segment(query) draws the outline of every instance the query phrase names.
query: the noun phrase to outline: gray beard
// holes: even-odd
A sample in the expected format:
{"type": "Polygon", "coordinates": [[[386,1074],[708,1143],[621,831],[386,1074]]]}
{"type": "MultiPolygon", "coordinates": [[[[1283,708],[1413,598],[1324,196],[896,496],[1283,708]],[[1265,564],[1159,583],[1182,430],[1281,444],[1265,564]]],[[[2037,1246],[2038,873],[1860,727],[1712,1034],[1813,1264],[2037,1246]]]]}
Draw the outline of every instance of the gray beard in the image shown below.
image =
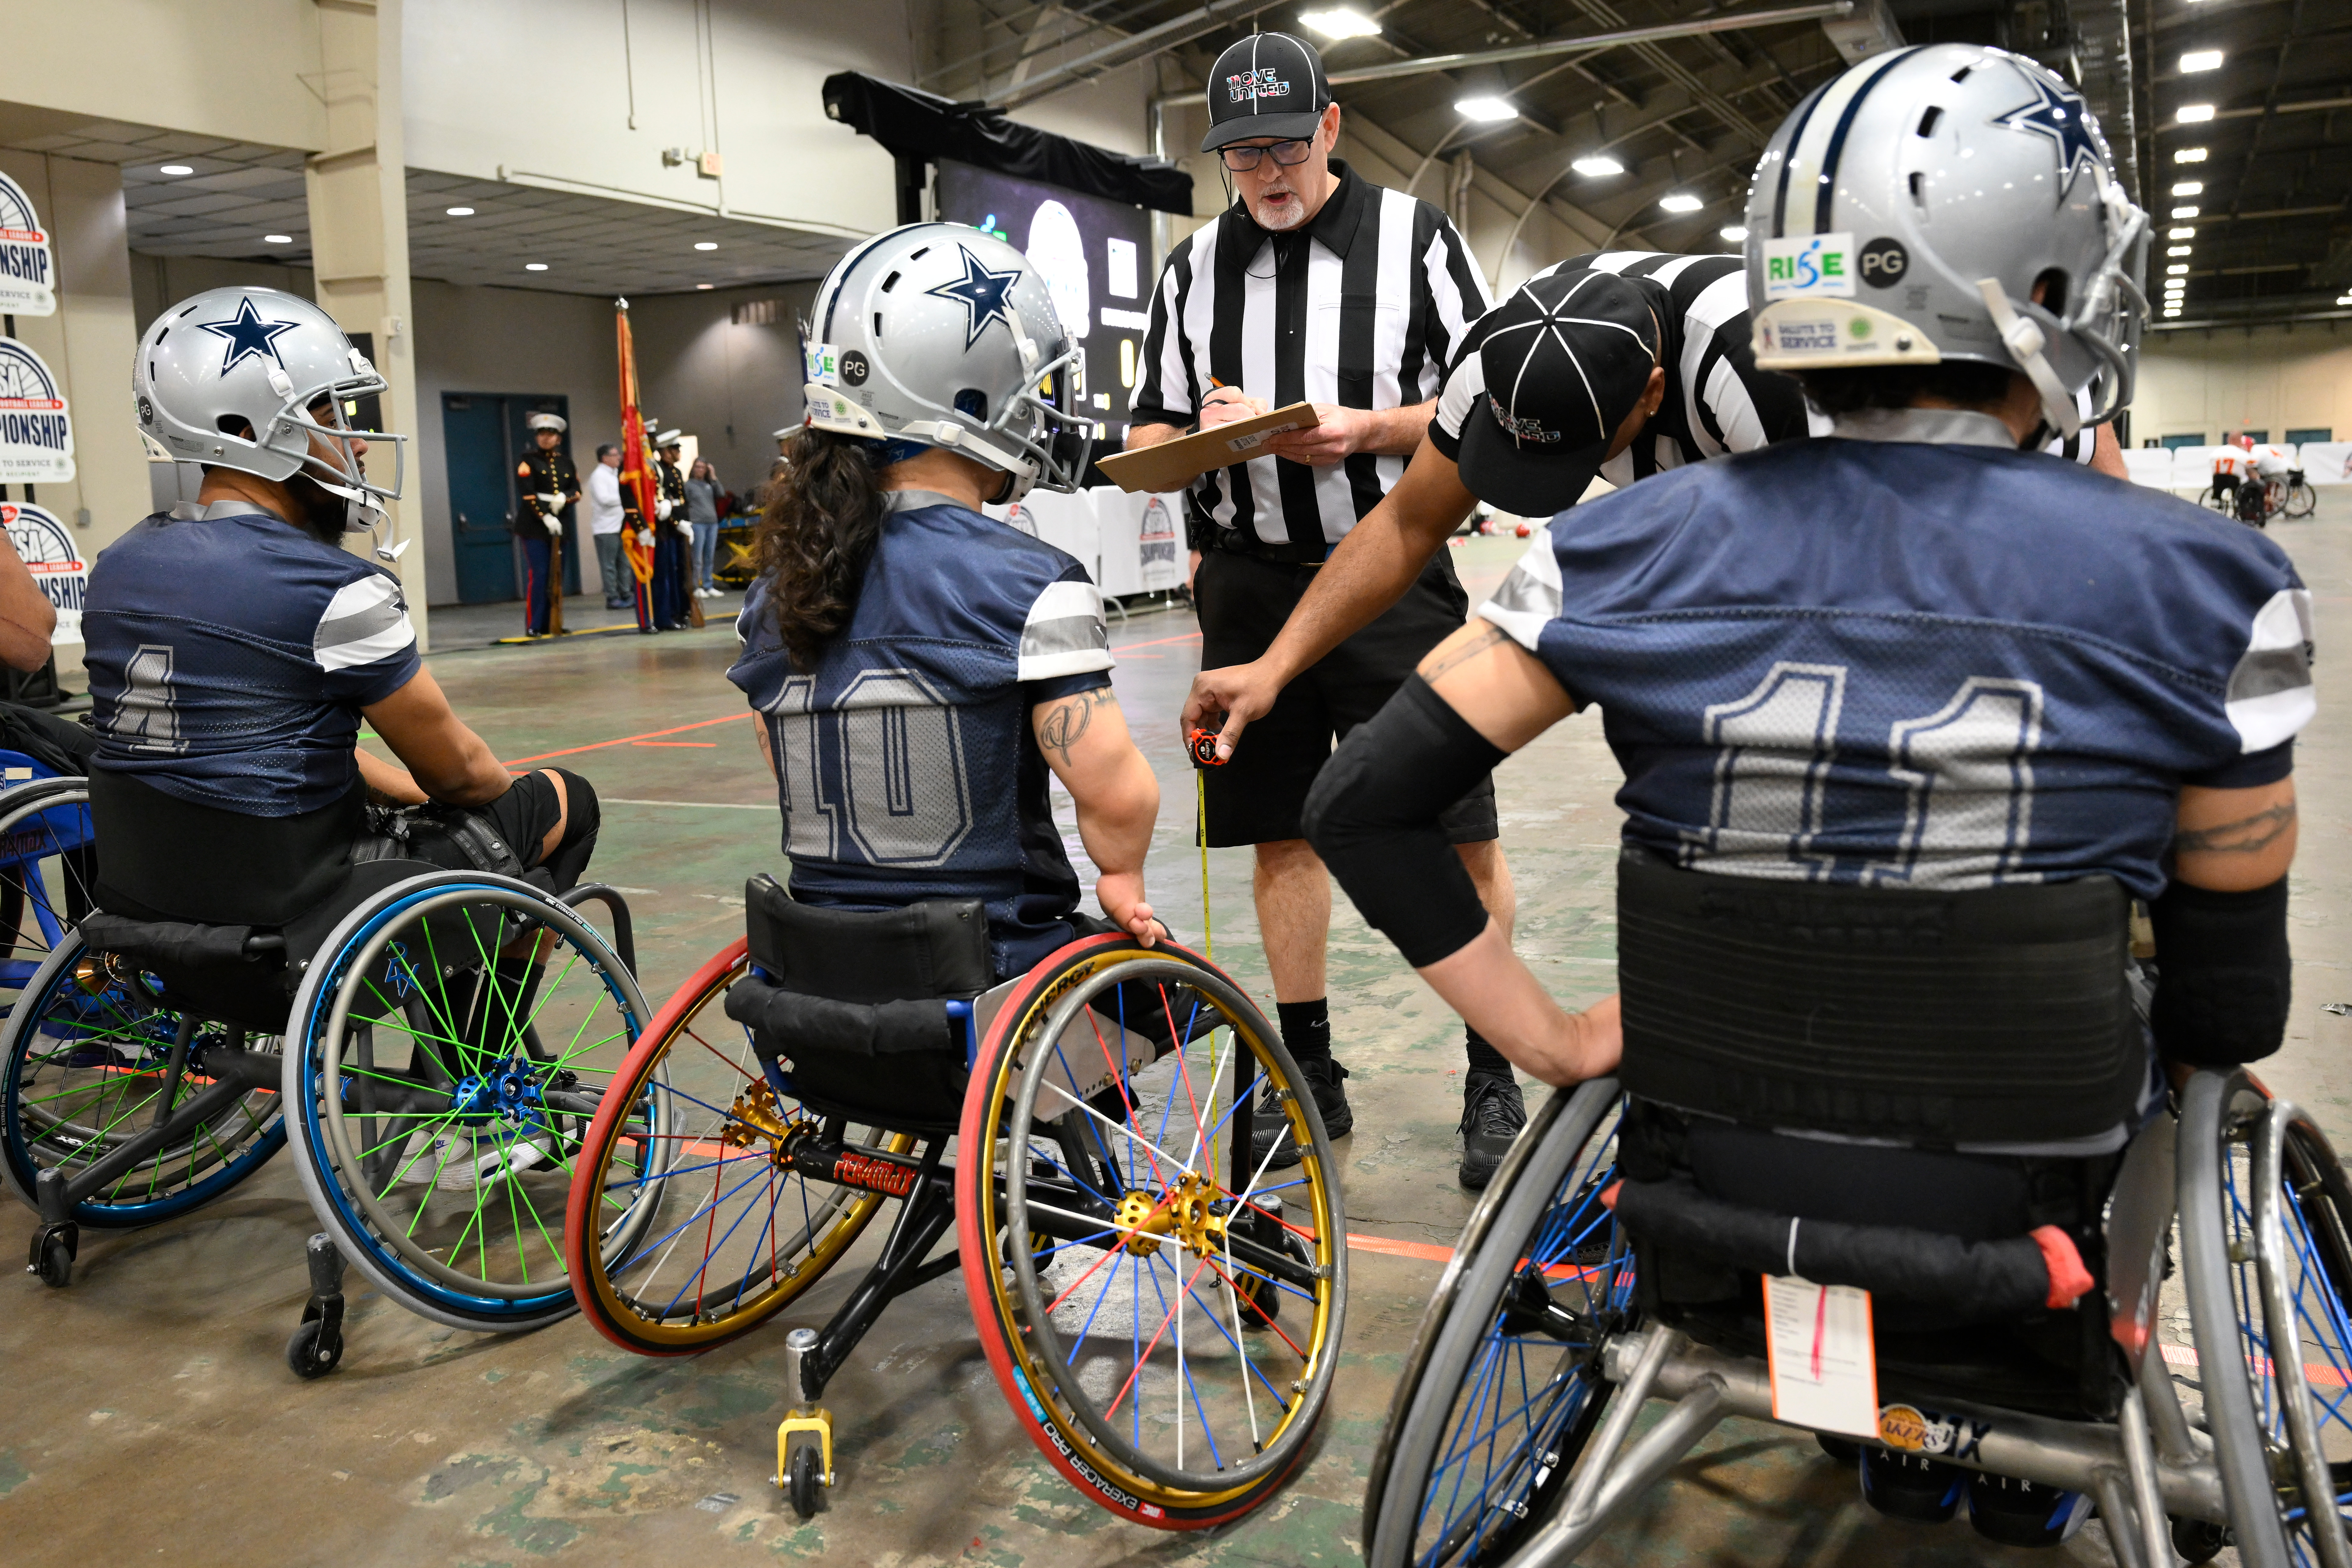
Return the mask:
{"type": "Polygon", "coordinates": [[[1302,197],[1296,192],[1285,193],[1291,198],[1271,220],[1254,210],[1252,216],[1261,227],[1272,232],[1286,232],[1297,226],[1305,221],[1305,209],[1302,197]]]}

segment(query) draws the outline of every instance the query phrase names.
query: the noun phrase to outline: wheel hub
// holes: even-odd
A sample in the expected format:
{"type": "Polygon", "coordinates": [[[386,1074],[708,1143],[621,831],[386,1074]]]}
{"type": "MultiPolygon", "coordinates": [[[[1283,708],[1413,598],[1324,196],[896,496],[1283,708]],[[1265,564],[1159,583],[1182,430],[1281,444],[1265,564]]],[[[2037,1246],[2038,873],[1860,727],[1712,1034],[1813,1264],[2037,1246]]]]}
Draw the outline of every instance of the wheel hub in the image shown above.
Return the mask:
{"type": "Polygon", "coordinates": [[[1160,1199],[1144,1191],[1129,1192],[1120,1200],[1114,1220],[1122,1233],[1131,1233],[1122,1246],[1136,1257],[1156,1254],[1161,1237],[1172,1237],[1192,1253],[1204,1255],[1223,1250],[1226,1219],[1222,1205],[1215,1201],[1213,1182],[1205,1176],[1188,1172],[1160,1199]]]}
{"type": "Polygon", "coordinates": [[[500,1120],[521,1127],[542,1130],[550,1126],[536,1063],[524,1058],[509,1058],[459,1081],[452,1091],[451,1111],[457,1121],[478,1127],[500,1120]]]}

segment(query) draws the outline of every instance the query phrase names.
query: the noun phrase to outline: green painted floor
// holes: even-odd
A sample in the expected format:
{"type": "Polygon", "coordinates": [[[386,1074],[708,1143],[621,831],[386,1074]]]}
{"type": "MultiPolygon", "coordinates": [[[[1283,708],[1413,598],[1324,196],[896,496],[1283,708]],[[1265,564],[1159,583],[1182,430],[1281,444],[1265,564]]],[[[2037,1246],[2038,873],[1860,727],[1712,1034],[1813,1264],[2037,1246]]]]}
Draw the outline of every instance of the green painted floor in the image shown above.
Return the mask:
{"type": "MultiPolygon", "coordinates": [[[[634,1359],[575,1320],[515,1341],[442,1330],[373,1297],[356,1302],[343,1369],[320,1384],[298,1384],[280,1357],[305,1294],[299,1243],[315,1227],[285,1159],[200,1215],[129,1237],[86,1237],[73,1288],[57,1293],[21,1275],[0,1293],[0,1561],[23,1566],[156,1558],[207,1563],[742,1563],[814,1559],[898,1568],[933,1563],[1341,1563],[1356,1560],[1364,1470],[1437,1262],[1358,1249],[1341,1373],[1315,1457],[1278,1500],[1220,1531],[1175,1537],[1118,1524],[1067,1486],[1013,1427],[972,1331],[961,1280],[946,1278],[896,1303],[831,1388],[844,1483],[816,1522],[798,1523],[770,1484],[782,1399],[783,1323],[693,1362],[634,1359]]],[[[773,797],[739,697],[722,677],[733,650],[729,598],[702,632],[641,637],[626,632],[520,647],[481,646],[510,629],[510,606],[436,613],[432,668],[460,710],[508,761],[556,760],[593,778],[606,808],[595,873],[627,890],[648,997],[658,998],[740,930],[742,881],[781,865],[773,797]]],[[[1431,1247],[1450,1244],[1471,1205],[1454,1182],[1460,1026],[1341,898],[1331,941],[1334,1036],[1351,1079],[1359,1130],[1341,1148],[1350,1231],[1431,1247]]],[[[1953,1564],[2030,1560],[1982,1543],[1962,1524],[1926,1530],[1888,1522],[1860,1506],[1849,1476],[1769,1426],[1731,1422],[1586,1558],[1595,1563],[1953,1564]]],[[[1501,770],[1503,835],[1521,894],[1519,948],[1565,1003],[1584,1004],[1612,988],[1616,768],[1590,717],[1565,724],[1501,770]]],[[[2320,1008],[2352,993],[2352,965],[2336,947],[2352,851],[2352,790],[2344,785],[2346,696],[2322,658],[2323,716],[2305,747],[2303,851],[2295,880],[2299,980],[2293,1037],[2269,1079],[2352,1132],[2352,1022],[2320,1008]]],[[[1151,895],[1187,942],[1200,936],[1202,891],[1192,779],[1173,722],[1199,646],[1188,614],[1164,610],[1113,625],[1121,700],[1164,784],[1151,895]]],[[[2318,521],[2273,525],[2317,591],[2323,651],[2352,637],[2352,498],[2331,492],[2318,521]]],[[[1212,851],[1208,878],[1216,954],[1263,1001],[1244,851],[1212,851]]],[[[1475,540],[1455,553],[1474,596],[1498,579],[1522,545],[1475,540]]],[[[845,1265],[789,1317],[821,1323],[856,1272],[845,1265]]],[[[0,1258],[22,1257],[31,1215],[0,1203],[0,1258]]],[[[2044,1563],[2108,1562],[2096,1526],[2044,1563]]],[[[595,601],[573,601],[572,625],[609,624],[595,601]]]]}

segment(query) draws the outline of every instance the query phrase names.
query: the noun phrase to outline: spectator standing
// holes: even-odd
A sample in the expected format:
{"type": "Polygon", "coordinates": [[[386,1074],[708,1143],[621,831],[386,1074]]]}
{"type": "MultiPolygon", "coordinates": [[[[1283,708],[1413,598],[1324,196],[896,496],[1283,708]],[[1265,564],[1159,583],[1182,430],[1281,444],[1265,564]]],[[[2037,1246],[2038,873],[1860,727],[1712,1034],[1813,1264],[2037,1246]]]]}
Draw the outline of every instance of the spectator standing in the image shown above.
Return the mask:
{"type": "Polygon", "coordinates": [[[608,443],[597,447],[596,461],[588,477],[586,488],[590,505],[590,526],[608,610],[631,609],[633,601],[623,582],[623,574],[630,570],[622,551],[622,532],[630,509],[619,482],[620,447],[608,443]]]}
{"type": "Polygon", "coordinates": [[[697,458],[690,468],[686,482],[687,512],[692,530],[692,594],[698,597],[715,597],[719,594],[713,579],[715,549],[719,524],[719,505],[722,490],[712,466],[707,459],[697,458]]]}

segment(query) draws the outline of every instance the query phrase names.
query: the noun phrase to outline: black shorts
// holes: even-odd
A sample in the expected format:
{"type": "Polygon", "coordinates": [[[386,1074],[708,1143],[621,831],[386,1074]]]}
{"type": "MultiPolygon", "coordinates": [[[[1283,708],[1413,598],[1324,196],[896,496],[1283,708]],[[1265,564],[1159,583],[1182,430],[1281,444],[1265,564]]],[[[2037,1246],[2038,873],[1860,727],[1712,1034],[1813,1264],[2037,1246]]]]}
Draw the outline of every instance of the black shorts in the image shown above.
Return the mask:
{"type": "MultiPolygon", "coordinates": [[[[1290,683],[1269,712],[1249,724],[1227,763],[1206,770],[1206,843],[1220,847],[1301,838],[1305,798],[1337,742],[1380,710],[1431,649],[1464,624],[1468,604],[1447,552],[1441,549],[1400,601],[1290,683]]],[[[1316,568],[1284,565],[1224,552],[1205,554],[1196,577],[1195,595],[1202,633],[1202,668],[1214,668],[1255,660],[1265,651],[1313,580],[1316,568]]],[[[1440,824],[1453,844],[1486,842],[1498,837],[1491,775],[1444,814],[1440,824]]]]}

